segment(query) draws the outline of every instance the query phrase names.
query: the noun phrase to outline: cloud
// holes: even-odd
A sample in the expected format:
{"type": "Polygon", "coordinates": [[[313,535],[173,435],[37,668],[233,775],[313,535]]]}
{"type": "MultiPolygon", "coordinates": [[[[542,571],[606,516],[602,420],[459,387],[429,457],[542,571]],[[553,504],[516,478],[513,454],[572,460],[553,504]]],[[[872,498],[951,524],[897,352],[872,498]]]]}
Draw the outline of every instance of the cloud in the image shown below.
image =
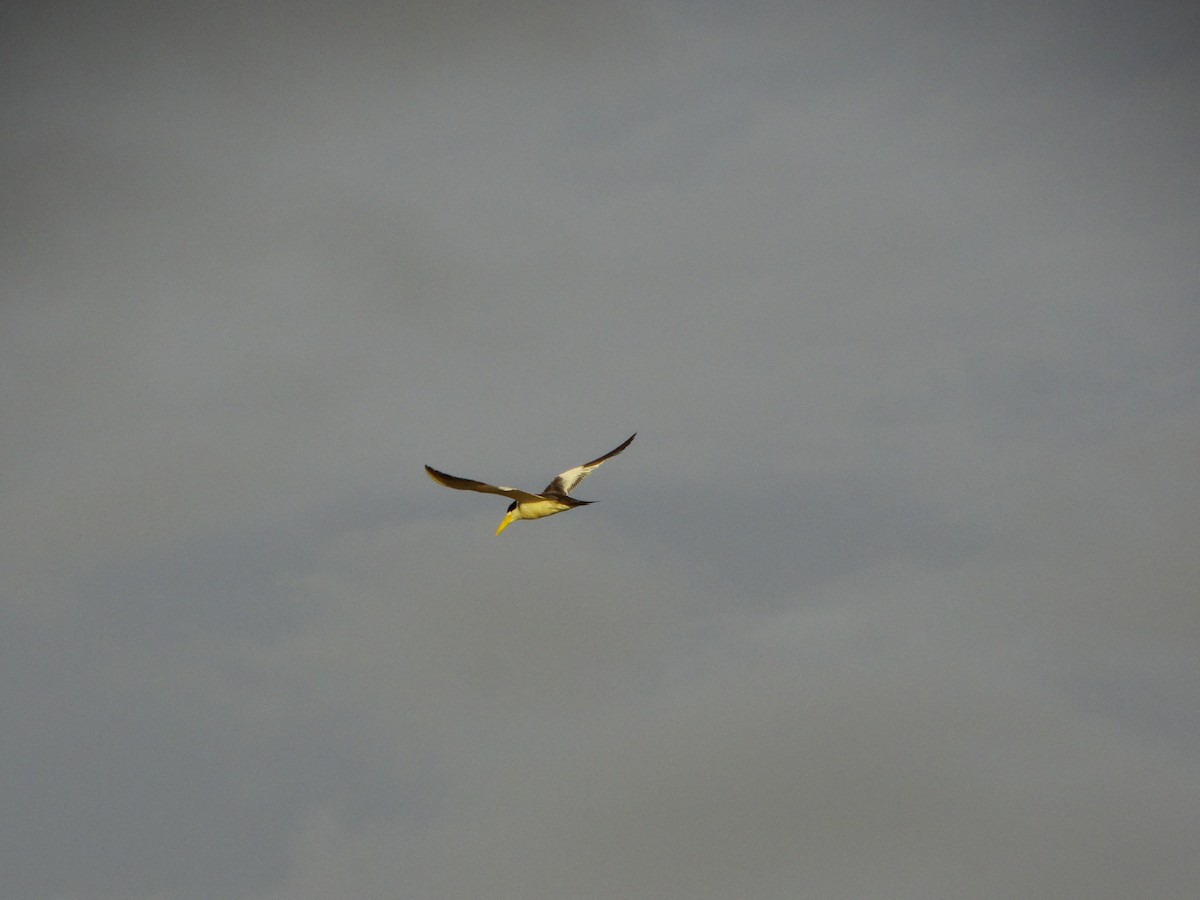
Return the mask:
{"type": "Polygon", "coordinates": [[[684,897],[1187,896],[1195,877],[1196,617],[1197,448],[1194,261],[1193,68],[1179,11],[1011,7],[989,13],[860,5],[799,13],[792,5],[411,4],[222,10],[127,4],[99,14],[46,7],[11,11],[2,163],[8,184],[0,315],[0,590],[6,626],[0,630],[2,893],[31,897],[624,896],[684,897]],[[486,480],[536,487],[637,429],[638,443],[585,484],[588,509],[492,535],[504,504],[440,489],[421,474],[423,462],[486,480]]]}

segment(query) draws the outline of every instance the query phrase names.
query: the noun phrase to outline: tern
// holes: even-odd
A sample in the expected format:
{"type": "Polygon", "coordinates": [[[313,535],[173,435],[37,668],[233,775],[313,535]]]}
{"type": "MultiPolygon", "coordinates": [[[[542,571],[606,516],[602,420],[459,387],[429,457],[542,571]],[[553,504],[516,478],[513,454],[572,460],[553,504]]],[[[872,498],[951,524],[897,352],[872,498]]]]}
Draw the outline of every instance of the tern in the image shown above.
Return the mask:
{"type": "Polygon", "coordinates": [[[425,470],[434,481],[449,488],[506,496],[513,500],[495,533],[499,535],[509,524],[520,519],[530,520],[539,519],[595,502],[576,499],[568,495],[579,483],[604,462],[625,450],[636,437],[636,432],[617,447],[592,461],[570,469],[556,476],[539,495],[514,488],[493,485],[444,473],[426,465],[425,470]]]}

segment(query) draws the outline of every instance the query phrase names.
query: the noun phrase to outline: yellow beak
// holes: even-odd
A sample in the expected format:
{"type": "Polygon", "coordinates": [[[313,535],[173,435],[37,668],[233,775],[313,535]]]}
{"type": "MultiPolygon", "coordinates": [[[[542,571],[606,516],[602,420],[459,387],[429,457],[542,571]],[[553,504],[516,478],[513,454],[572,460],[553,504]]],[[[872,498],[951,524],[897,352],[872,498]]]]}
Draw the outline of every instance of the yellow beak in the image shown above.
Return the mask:
{"type": "Polygon", "coordinates": [[[495,534],[498,535],[510,524],[515,520],[513,512],[508,512],[503,519],[496,530],[495,534]]]}

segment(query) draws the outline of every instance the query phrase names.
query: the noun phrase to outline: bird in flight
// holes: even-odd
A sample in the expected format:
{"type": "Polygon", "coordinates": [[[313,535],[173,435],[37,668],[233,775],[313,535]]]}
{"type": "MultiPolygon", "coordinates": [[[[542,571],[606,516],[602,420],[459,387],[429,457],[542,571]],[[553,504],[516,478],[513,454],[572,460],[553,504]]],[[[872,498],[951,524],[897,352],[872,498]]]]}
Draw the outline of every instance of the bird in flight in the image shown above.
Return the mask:
{"type": "Polygon", "coordinates": [[[591,461],[570,469],[556,476],[539,495],[510,487],[496,486],[443,473],[426,465],[425,470],[433,480],[447,487],[505,496],[514,499],[495,532],[498,536],[509,524],[520,519],[534,520],[593,503],[569,497],[569,493],[585,478],[605,461],[625,450],[636,436],[636,433],[613,450],[591,461]]]}

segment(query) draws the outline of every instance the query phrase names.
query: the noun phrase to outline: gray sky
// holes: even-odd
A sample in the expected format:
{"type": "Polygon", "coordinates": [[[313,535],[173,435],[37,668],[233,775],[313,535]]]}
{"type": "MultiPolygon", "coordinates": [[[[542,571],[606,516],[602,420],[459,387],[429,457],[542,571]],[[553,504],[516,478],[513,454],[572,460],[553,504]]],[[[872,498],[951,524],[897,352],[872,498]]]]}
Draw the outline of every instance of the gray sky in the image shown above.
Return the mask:
{"type": "Polygon", "coordinates": [[[1200,215],[1198,18],[1181,4],[754,3],[432,3],[8,5],[1,21],[4,199],[0,323],[0,896],[69,900],[418,898],[715,900],[1189,897],[1200,882],[1200,215]],[[533,489],[638,431],[638,440],[576,491],[598,505],[492,536],[506,503],[436,487],[421,466],[533,489]]]}

